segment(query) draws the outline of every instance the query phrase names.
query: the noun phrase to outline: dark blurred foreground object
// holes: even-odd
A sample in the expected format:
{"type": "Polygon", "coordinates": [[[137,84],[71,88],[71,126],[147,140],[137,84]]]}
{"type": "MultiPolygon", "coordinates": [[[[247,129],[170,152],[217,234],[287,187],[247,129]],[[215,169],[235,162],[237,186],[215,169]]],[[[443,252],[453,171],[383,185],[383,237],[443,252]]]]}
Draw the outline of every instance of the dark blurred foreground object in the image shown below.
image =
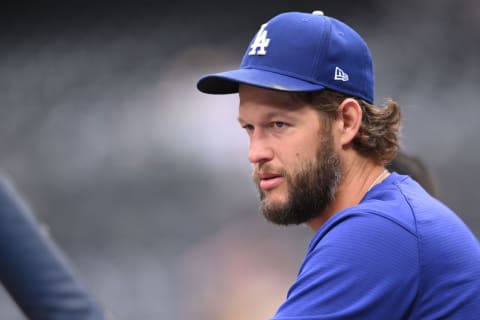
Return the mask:
{"type": "Polygon", "coordinates": [[[434,177],[431,171],[422,160],[418,157],[409,154],[404,151],[400,150],[395,157],[386,167],[390,172],[394,171],[400,174],[407,175],[411,177],[416,181],[428,192],[434,197],[438,197],[438,191],[434,177]]]}
{"type": "Polygon", "coordinates": [[[0,177],[0,280],[13,299],[28,319],[37,320],[97,320],[104,319],[103,311],[89,292],[80,284],[66,258],[60,249],[48,235],[46,231],[35,218],[33,214],[26,204],[16,192],[11,183],[5,177],[0,177]]]}

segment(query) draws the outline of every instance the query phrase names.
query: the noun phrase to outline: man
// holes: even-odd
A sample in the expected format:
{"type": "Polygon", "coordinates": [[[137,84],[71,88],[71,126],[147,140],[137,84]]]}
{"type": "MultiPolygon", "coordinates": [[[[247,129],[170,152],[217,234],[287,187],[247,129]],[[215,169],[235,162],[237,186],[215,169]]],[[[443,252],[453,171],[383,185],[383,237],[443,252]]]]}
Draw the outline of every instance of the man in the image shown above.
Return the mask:
{"type": "Polygon", "coordinates": [[[247,49],[239,69],[205,76],[196,84],[200,91],[213,94],[239,93],[240,100],[238,120],[247,133],[250,141],[248,158],[253,167],[253,176],[260,193],[261,209],[267,219],[281,225],[306,224],[315,232],[304,261],[284,303],[279,308],[273,319],[479,319],[480,315],[480,246],[478,240],[457,215],[430,195],[411,178],[386,170],[384,165],[393,159],[397,150],[400,121],[399,105],[390,100],[384,108],[374,105],[374,81],[371,54],[363,39],[345,24],[316,10],[313,14],[289,12],[278,15],[262,25],[247,49]]]}

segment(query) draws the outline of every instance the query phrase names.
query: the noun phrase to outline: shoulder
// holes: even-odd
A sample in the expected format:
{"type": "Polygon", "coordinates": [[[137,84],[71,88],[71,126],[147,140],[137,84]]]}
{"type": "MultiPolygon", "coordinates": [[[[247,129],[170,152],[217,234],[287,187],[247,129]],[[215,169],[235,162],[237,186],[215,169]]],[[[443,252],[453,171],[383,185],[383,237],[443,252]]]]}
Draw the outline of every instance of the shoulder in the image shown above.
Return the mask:
{"type": "MultiPolygon", "coordinates": [[[[408,226],[386,215],[381,214],[369,211],[359,210],[344,212],[324,226],[315,236],[310,245],[306,260],[321,255],[323,260],[326,254],[331,259],[337,257],[340,259],[348,258],[348,263],[356,263],[361,264],[366,262],[370,265],[372,261],[378,261],[372,267],[376,266],[381,269],[382,264],[392,263],[395,264],[402,264],[406,258],[416,260],[417,244],[417,237],[415,232],[408,226]]],[[[416,266],[410,261],[406,265],[407,269],[416,266]]]]}
{"type": "Polygon", "coordinates": [[[375,242],[377,238],[387,238],[392,241],[397,241],[402,242],[406,237],[414,239],[416,236],[416,221],[412,207],[399,186],[395,183],[402,183],[398,178],[393,179],[389,177],[389,183],[383,183],[381,188],[373,188],[358,205],[342,210],[329,219],[318,231],[314,237],[310,245],[311,250],[318,246],[320,242],[325,243],[331,241],[337,242],[339,244],[346,242],[354,244],[359,241],[368,243],[372,241],[375,242]]]}
{"type": "Polygon", "coordinates": [[[402,269],[413,274],[417,273],[419,266],[418,236],[414,211],[398,184],[403,184],[403,177],[398,175],[369,195],[358,205],[344,210],[338,213],[325,223],[311,241],[307,255],[301,268],[301,272],[327,264],[326,267],[352,268],[358,273],[364,273],[367,278],[374,269],[376,274],[391,274],[402,269]]]}
{"type": "Polygon", "coordinates": [[[295,314],[305,315],[305,319],[315,319],[352,318],[359,314],[365,314],[367,319],[388,319],[395,308],[402,314],[408,309],[415,297],[418,286],[418,257],[416,247],[416,237],[400,225],[381,216],[363,213],[344,214],[320,239],[313,242],[301,267],[296,280],[289,292],[286,302],[280,309],[276,319],[298,319],[286,317],[295,314]]]}

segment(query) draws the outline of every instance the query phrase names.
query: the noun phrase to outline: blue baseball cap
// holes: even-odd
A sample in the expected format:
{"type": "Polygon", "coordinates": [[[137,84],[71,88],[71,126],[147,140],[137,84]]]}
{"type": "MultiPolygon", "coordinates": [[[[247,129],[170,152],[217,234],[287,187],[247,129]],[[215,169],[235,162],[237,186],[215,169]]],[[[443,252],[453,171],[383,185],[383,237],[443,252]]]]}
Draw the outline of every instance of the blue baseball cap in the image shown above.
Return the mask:
{"type": "Polygon", "coordinates": [[[362,99],[373,104],[374,96],[374,76],[372,58],[368,46],[359,34],[346,24],[334,18],[326,16],[319,10],[312,13],[288,12],[279,14],[262,25],[248,46],[241,63],[239,69],[204,76],[197,83],[197,88],[202,92],[212,94],[226,94],[238,92],[238,85],[241,83],[268,89],[295,92],[305,92],[329,89],[362,99]]]}

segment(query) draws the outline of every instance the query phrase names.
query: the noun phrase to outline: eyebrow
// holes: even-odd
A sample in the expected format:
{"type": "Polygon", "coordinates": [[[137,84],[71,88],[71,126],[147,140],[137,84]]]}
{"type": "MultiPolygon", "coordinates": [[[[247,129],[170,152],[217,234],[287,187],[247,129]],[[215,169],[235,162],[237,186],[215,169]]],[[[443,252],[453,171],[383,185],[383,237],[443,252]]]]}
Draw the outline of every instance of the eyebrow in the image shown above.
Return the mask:
{"type": "MultiPolygon", "coordinates": [[[[264,121],[270,119],[278,117],[284,118],[288,120],[294,120],[296,116],[292,116],[290,112],[282,112],[274,111],[270,111],[263,114],[261,115],[261,119],[264,121]]],[[[246,121],[239,116],[238,115],[237,120],[237,121],[241,123],[245,123],[248,121],[246,121]]]]}

